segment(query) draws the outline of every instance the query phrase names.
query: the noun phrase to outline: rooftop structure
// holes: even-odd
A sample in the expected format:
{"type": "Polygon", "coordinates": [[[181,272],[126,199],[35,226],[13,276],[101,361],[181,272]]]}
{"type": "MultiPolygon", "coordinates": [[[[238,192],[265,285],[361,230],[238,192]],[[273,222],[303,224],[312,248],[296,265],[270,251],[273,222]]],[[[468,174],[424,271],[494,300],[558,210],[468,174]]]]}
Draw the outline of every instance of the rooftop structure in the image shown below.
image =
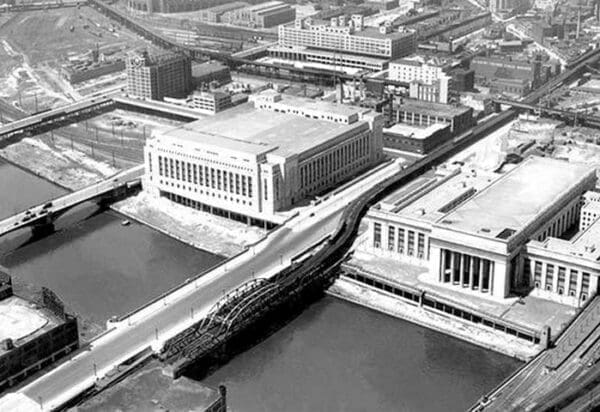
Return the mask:
{"type": "Polygon", "coordinates": [[[428,126],[418,126],[402,123],[397,123],[391,127],[383,130],[383,136],[384,147],[404,151],[425,154],[447,141],[452,136],[449,124],[443,123],[435,123],[428,126]]]}
{"type": "Polygon", "coordinates": [[[460,105],[454,105],[410,99],[403,99],[396,105],[394,105],[394,112],[390,114],[391,119],[400,122],[414,125],[427,126],[438,123],[443,123],[450,124],[450,128],[453,135],[463,133],[473,125],[473,109],[469,107],[460,105]]]}
{"type": "Polygon", "coordinates": [[[254,97],[252,102],[243,104],[210,117],[156,134],[146,145],[146,161],[150,172],[146,186],[152,192],[192,206],[222,210],[223,214],[252,223],[258,221],[275,221],[277,212],[290,207],[302,198],[321,191],[380,161],[382,157],[381,131],[383,122],[382,116],[364,109],[280,94],[268,91],[254,97]]]}

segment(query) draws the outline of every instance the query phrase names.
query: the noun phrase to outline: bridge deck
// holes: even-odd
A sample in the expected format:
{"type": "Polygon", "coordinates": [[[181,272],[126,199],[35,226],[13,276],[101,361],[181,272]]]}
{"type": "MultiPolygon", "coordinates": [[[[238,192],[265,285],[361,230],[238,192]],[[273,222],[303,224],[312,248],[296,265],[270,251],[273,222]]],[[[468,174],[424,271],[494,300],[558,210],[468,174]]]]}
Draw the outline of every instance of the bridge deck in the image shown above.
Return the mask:
{"type": "Polygon", "coordinates": [[[82,189],[48,201],[30,208],[0,221],[0,237],[6,234],[24,227],[39,224],[47,220],[53,215],[57,215],[77,205],[103,195],[117,189],[128,185],[142,177],[144,172],[144,165],[140,165],[118,173],[107,179],[82,189]]]}

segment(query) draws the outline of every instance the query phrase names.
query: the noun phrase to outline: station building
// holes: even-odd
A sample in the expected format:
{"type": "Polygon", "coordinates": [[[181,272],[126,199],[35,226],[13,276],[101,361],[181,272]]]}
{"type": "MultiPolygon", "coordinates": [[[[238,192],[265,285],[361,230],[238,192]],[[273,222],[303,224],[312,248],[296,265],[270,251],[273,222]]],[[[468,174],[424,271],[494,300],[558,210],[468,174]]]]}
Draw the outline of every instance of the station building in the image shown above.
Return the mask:
{"type": "Polygon", "coordinates": [[[12,386],[35,373],[43,368],[48,366],[79,347],[78,327],[76,318],[65,313],[63,305],[55,294],[46,288],[42,289],[39,300],[35,302],[27,300],[13,294],[10,276],[0,266],[0,390],[12,386]]]}
{"type": "MultiPolygon", "coordinates": [[[[507,298],[511,291],[527,285],[531,281],[539,289],[548,287],[548,297],[555,298],[566,293],[567,273],[574,273],[575,300],[589,297],[595,291],[599,269],[594,272],[590,266],[594,262],[587,257],[588,268],[581,265],[572,270],[563,260],[562,266],[556,262],[569,253],[566,248],[559,256],[551,246],[563,241],[552,237],[559,237],[578,224],[582,195],[596,185],[596,172],[592,166],[539,157],[529,157],[511,171],[499,176],[485,175],[475,172],[456,173],[443,177],[431,176],[415,181],[372,208],[366,216],[369,226],[366,247],[372,252],[396,257],[401,261],[428,267],[431,281],[448,287],[497,299],[507,298]]],[[[594,236],[592,226],[588,235],[581,235],[581,240],[574,240],[572,249],[581,248],[589,243],[586,239],[594,236]]]]}
{"type": "Polygon", "coordinates": [[[270,90],[251,97],[253,101],[216,114],[209,118],[200,120],[153,135],[145,147],[146,177],[144,182],[147,190],[157,196],[163,196],[186,205],[254,224],[278,223],[278,212],[287,210],[303,198],[322,192],[383,160],[382,137],[383,116],[366,109],[278,94],[270,90]]]}

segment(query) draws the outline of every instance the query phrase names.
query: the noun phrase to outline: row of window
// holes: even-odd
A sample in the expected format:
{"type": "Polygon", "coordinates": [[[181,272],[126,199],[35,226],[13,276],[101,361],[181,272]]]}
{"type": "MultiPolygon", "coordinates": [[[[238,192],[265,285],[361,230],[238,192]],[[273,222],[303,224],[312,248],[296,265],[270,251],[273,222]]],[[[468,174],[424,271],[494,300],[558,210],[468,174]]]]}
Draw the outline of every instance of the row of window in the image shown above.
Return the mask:
{"type": "Polygon", "coordinates": [[[222,170],[211,167],[199,165],[160,156],[158,156],[159,177],[160,176],[200,186],[249,197],[253,197],[253,182],[252,177],[222,170]]]}
{"type": "MultiPolygon", "coordinates": [[[[590,290],[590,280],[591,274],[587,272],[580,272],[574,269],[569,269],[562,266],[547,263],[544,271],[543,261],[533,260],[533,283],[534,287],[547,290],[562,295],[567,294],[573,297],[577,297],[577,284],[579,277],[581,282],[580,298],[585,300],[589,294],[590,290]],[[556,276],[556,288],[554,285],[556,276]]],[[[532,261],[527,257],[524,262],[524,275],[527,279],[531,278],[532,261]]]]}
{"type": "Polygon", "coordinates": [[[542,241],[549,236],[554,237],[558,237],[562,235],[565,231],[571,227],[571,225],[577,221],[577,217],[579,213],[580,205],[576,203],[565,213],[564,213],[550,223],[548,225],[543,231],[541,231],[537,237],[537,241],[542,241]]]}
{"type": "MultiPolygon", "coordinates": [[[[419,259],[429,259],[429,254],[428,247],[426,247],[426,235],[423,233],[389,225],[387,228],[387,249],[390,251],[409,256],[415,256],[419,259]]],[[[382,248],[382,224],[374,221],[373,228],[373,247],[378,248],[382,248]]]]}
{"type": "Polygon", "coordinates": [[[365,133],[360,137],[334,151],[325,154],[311,161],[306,163],[300,167],[300,176],[301,188],[312,186],[321,182],[328,176],[333,178],[333,174],[352,165],[357,159],[365,157],[368,154],[369,134],[365,133]]]}

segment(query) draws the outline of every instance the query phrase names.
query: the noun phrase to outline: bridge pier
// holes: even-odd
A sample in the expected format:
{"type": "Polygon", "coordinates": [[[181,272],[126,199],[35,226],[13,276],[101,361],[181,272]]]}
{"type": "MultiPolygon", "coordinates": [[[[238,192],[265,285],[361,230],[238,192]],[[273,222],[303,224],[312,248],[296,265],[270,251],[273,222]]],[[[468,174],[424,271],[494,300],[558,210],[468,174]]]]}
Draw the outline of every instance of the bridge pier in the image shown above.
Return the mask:
{"type": "Polygon", "coordinates": [[[42,223],[34,225],[32,228],[32,234],[34,238],[40,238],[45,237],[55,232],[55,228],[54,221],[50,220],[49,220],[42,223]]]}

